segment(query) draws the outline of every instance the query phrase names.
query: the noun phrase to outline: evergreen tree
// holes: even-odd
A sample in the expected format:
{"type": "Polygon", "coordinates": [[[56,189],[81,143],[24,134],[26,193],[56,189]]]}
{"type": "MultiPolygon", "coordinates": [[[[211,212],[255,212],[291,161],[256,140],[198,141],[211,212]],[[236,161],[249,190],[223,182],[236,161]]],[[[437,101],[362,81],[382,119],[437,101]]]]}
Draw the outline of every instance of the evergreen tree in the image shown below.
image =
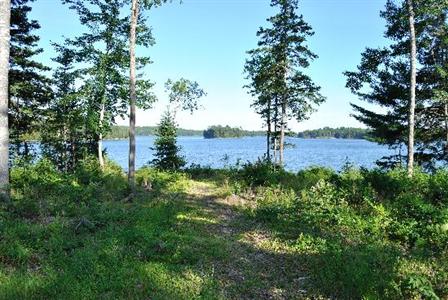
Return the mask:
{"type": "Polygon", "coordinates": [[[177,126],[175,120],[176,115],[178,110],[190,111],[192,113],[199,108],[198,99],[206,95],[205,91],[201,88],[197,82],[182,78],[176,81],[169,79],[165,85],[168,94],[170,106],[163,116],[157,130],[154,150],[156,151],[155,155],[157,157],[152,162],[157,168],[168,170],[177,170],[181,168],[185,165],[185,161],[183,157],[179,155],[180,147],[178,147],[176,143],[177,135],[177,126]]]}
{"type": "Polygon", "coordinates": [[[427,88],[433,92],[432,97],[432,102],[425,115],[432,119],[432,123],[428,125],[432,127],[431,133],[432,139],[439,140],[435,148],[440,150],[435,155],[438,160],[443,160],[448,161],[448,49],[448,24],[447,20],[448,4],[448,0],[428,0],[424,12],[427,17],[426,33],[422,43],[424,49],[423,56],[422,71],[425,75],[427,88]]]}
{"type": "Polygon", "coordinates": [[[46,112],[47,118],[45,125],[45,130],[41,130],[41,145],[43,154],[48,158],[53,161],[58,168],[66,172],[74,169],[79,161],[87,155],[95,155],[96,151],[96,133],[88,126],[89,118],[89,105],[88,98],[83,94],[83,90],[76,87],[75,83],[80,79],[80,71],[75,68],[76,58],[76,52],[65,47],[55,46],[59,54],[54,60],[59,65],[53,75],[56,79],[54,87],[54,99],[49,105],[46,112]]]}
{"type": "Polygon", "coordinates": [[[12,0],[11,5],[11,30],[10,53],[9,92],[9,116],[10,136],[13,150],[16,155],[27,156],[31,155],[31,147],[27,137],[37,131],[42,123],[43,110],[51,98],[51,93],[50,80],[43,74],[50,69],[34,59],[38,55],[44,51],[36,46],[40,38],[32,32],[40,28],[40,26],[36,20],[29,20],[28,15],[32,8],[27,5],[30,0],[12,0]]]}
{"type": "MultiPolygon", "coordinates": [[[[251,58],[247,60],[245,66],[245,72],[247,75],[246,79],[250,80],[249,84],[245,85],[251,95],[256,98],[252,105],[255,110],[263,119],[267,127],[266,134],[266,158],[271,161],[271,156],[270,152],[271,148],[271,143],[276,143],[272,141],[278,139],[272,132],[272,123],[277,124],[277,119],[272,117],[274,113],[272,108],[273,106],[272,99],[276,96],[271,75],[271,68],[275,66],[275,62],[272,61],[273,57],[270,53],[261,49],[256,49],[248,52],[251,58]]],[[[275,131],[276,133],[277,126],[274,125],[275,131]]]]}
{"type": "Polygon", "coordinates": [[[266,102],[268,109],[263,109],[264,114],[271,116],[270,120],[274,123],[275,137],[274,150],[278,149],[276,145],[278,136],[279,163],[283,165],[284,157],[283,152],[288,119],[295,119],[299,122],[308,118],[310,113],[314,111],[316,105],[320,104],[326,99],[319,93],[320,89],[304,71],[317,56],[306,46],[306,39],[314,34],[310,25],[305,22],[302,16],[297,14],[298,0],[271,0],[271,6],[279,7],[279,12],[268,20],[271,24],[271,28],[261,28],[256,35],[260,38],[258,45],[260,47],[248,53],[252,56],[246,65],[246,70],[253,79],[251,86],[256,89],[260,89],[257,106],[266,102]],[[267,84],[259,83],[264,78],[271,78],[267,84]],[[256,75],[266,72],[268,73],[257,76],[256,75]]]}
{"type": "Polygon", "coordinates": [[[9,138],[8,115],[8,76],[10,52],[10,17],[11,13],[10,4],[10,0],[0,2],[0,80],[0,196],[7,198],[9,193],[4,189],[7,189],[9,184],[9,138]]]}
{"type": "MultiPolygon", "coordinates": [[[[412,86],[411,81],[411,50],[409,12],[408,2],[404,1],[397,3],[393,1],[388,1],[382,16],[387,22],[386,36],[393,42],[390,46],[377,49],[368,49],[363,53],[361,62],[356,72],[346,72],[347,80],[347,86],[362,100],[379,105],[384,108],[386,112],[378,112],[364,108],[358,105],[352,104],[356,112],[355,118],[362,122],[372,129],[372,135],[376,141],[398,150],[396,155],[385,157],[378,163],[382,166],[389,167],[399,165],[407,158],[402,153],[401,149],[412,143],[409,138],[409,117],[412,86]]],[[[447,37],[436,33],[446,21],[447,4],[439,6],[440,2],[436,1],[417,1],[413,2],[415,17],[415,33],[416,57],[419,67],[416,74],[415,112],[416,116],[415,129],[415,150],[410,152],[415,152],[415,162],[427,168],[433,168],[436,161],[440,159],[443,151],[441,129],[445,127],[440,120],[443,115],[440,104],[434,101],[437,87],[441,87],[443,80],[438,74],[432,55],[442,50],[440,41],[447,37]]]]}
{"type": "Polygon", "coordinates": [[[151,149],[155,151],[154,157],[156,157],[151,163],[158,168],[164,170],[178,170],[183,167],[186,163],[184,157],[179,154],[181,148],[177,144],[177,132],[176,134],[177,126],[173,115],[168,109],[162,117],[157,129],[156,134],[156,138],[154,142],[154,148],[151,149]]]}

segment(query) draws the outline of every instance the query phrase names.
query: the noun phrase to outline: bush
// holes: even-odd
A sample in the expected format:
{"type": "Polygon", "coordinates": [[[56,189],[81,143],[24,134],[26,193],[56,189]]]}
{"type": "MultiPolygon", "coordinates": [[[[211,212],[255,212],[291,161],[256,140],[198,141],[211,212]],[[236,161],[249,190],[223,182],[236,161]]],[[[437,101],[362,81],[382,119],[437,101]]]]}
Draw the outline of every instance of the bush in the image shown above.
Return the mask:
{"type": "Polygon", "coordinates": [[[49,160],[43,159],[34,164],[30,163],[22,164],[14,167],[11,171],[11,177],[12,203],[11,209],[21,216],[31,218],[48,216],[67,215],[71,216],[80,214],[83,206],[84,212],[89,211],[89,207],[95,206],[99,202],[104,201],[121,200],[128,192],[128,187],[127,182],[120,167],[112,163],[108,163],[103,172],[95,159],[87,159],[79,164],[73,174],[60,172],[49,160]]]}
{"type": "Polygon", "coordinates": [[[156,192],[162,193],[173,192],[183,192],[187,187],[188,183],[186,175],[184,173],[176,172],[171,172],[163,171],[158,169],[147,167],[139,169],[136,173],[136,183],[141,186],[150,185],[152,189],[156,192]]]}
{"type": "Polygon", "coordinates": [[[249,183],[256,183],[260,187],[253,189],[257,205],[251,209],[254,216],[280,232],[279,236],[287,239],[287,243],[295,243],[297,236],[302,237],[305,233],[314,240],[320,241],[318,245],[308,244],[305,250],[298,246],[298,250],[313,253],[307,260],[318,288],[326,294],[343,298],[418,298],[437,299],[437,295],[448,296],[448,266],[444,261],[448,252],[448,171],[440,170],[433,174],[424,173],[418,170],[413,178],[409,178],[405,170],[398,169],[389,171],[348,168],[339,173],[323,168],[312,168],[300,171],[295,175],[282,170],[276,171],[264,163],[247,164],[240,174],[249,183]],[[413,261],[418,261],[424,271],[416,272],[413,261]]]}

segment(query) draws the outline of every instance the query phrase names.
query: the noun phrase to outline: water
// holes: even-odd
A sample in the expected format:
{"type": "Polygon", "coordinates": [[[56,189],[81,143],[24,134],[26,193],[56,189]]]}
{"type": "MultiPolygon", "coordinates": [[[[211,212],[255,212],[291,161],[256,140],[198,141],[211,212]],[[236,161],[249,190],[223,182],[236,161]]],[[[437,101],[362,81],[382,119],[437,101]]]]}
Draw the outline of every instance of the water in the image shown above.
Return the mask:
{"type": "MultiPolygon", "coordinates": [[[[394,154],[386,147],[364,140],[322,139],[308,139],[288,138],[287,143],[293,144],[295,147],[285,149],[285,165],[287,170],[296,171],[311,166],[324,166],[339,170],[345,163],[349,162],[355,165],[370,168],[375,167],[375,161],[386,155],[394,154]]],[[[187,161],[187,166],[193,163],[216,168],[220,168],[230,164],[234,164],[239,160],[243,162],[256,160],[264,155],[266,146],[266,137],[229,138],[223,139],[205,139],[201,137],[179,137],[178,142],[187,161]]],[[[103,142],[109,157],[127,170],[129,145],[127,140],[112,140],[103,142]]],[[[136,167],[140,168],[153,159],[153,151],[149,148],[153,146],[154,137],[150,136],[137,137],[136,167]]]]}

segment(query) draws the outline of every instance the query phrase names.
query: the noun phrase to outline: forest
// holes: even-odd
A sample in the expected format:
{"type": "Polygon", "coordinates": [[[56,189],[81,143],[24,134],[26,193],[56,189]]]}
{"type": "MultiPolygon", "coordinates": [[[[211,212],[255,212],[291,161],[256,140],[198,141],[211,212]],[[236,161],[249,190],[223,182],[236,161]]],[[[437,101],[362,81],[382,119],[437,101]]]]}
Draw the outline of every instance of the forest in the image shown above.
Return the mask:
{"type": "Polygon", "coordinates": [[[369,139],[369,129],[355,128],[344,127],[334,128],[326,127],[321,129],[309,130],[299,132],[297,136],[300,138],[327,138],[348,139],[369,139]]]}
{"type": "MultiPolygon", "coordinates": [[[[126,126],[112,126],[110,130],[105,137],[107,139],[129,139],[129,128],[126,126]]],[[[157,126],[137,126],[135,129],[136,136],[152,136],[156,134],[157,130],[157,126]]],[[[203,132],[200,130],[192,130],[188,129],[176,128],[177,134],[179,136],[201,136],[203,132]]]]}
{"type": "MultiPolygon", "coordinates": [[[[263,122],[263,132],[249,132],[230,126],[212,126],[203,132],[207,144],[194,150],[213,152],[210,138],[262,134],[263,153],[257,160],[228,163],[222,169],[190,162],[179,144],[178,136],[197,132],[178,129],[181,113],[196,114],[207,95],[206,85],[173,73],[176,79],[165,78],[163,92],[168,102],[155,127],[136,127],[139,112],[152,111],[158,99],[152,73],[145,69],[154,63],[150,55],[155,41],[150,13],[161,9],[186,8],[188,1],[146,0],[59,0],[75,19],[83,32],[51,43],[51,66],[39,60],[50,50],[39,46],[42,19],[31,18],[32,9],[45,3],[41,0],[0,0],[0,299],[448,299],[448,0],[385,0],[380,16],[383,20],[385,45],[365,48],[356,67],[344,71],[345,86],[360,102],[351,103],[354,118],[367,129],[344,128],[304,131],[299,137],[367,138],[361,145],[379,144],[394,151],[380,158],[373,169],[346,162],[340,170],[317,165],[290,171],[287,160],[301,155],[301,149],[287,148],[294,124],[302,124],[328,100],[321,85],[329,83],[315,81],[311,67],[319,58],[309,42],[320,38],[301,7],[306,1],[284,0],[256,1],[271,8],[272,15],[252,33],[258,43],[241,55],[244,80],[240,85],[252,102],[248,104],[263,122]],[[155,134],[151,149],[153,158],[139,169],[136,135],[155,134]],[[126,169],[119,165],[104,145],[111,138],[126,138],[126,169]],[[128,121],[130,126],[118,126],[120,120],[128,121]]],[[[174,20],[163,20],[165,25],[182,26],[174,20]]]]}
{"type": "Polygon", "coordinates": [[[252,131],[244,130],[241,128],[233,128],[227,125],[226,126],[216,125],[215,126],[211,126],[207,129],[203,131],[203,137],[207,139],[216,138],[234,138],[252,136],[264,136],[266,132],[262,131],[252,131]]]}

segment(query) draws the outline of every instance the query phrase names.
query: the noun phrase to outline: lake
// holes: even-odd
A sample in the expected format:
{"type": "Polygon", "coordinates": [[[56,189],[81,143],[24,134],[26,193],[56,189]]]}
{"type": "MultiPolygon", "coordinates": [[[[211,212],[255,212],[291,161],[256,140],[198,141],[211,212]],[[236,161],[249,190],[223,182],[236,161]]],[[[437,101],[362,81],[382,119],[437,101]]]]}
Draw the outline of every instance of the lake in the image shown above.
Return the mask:
{"type": "MultiPolygon", "coordinates": [[[[375,161],[394,152],[386,147],[365,140],[331,139],[310,139],[288,138],[286,142],[295,146],[285,149],[285,168],[291,171],[296,171],[311,166],[324,166],[339,170],[346,162],[350,162],[357,166],[361,166],[369,168],[375,167],[375,161]]],[[[256,160],[264,155],[266,146],[266,137],[227,138],[223,139],[205,139],[201,137],[178,137],[178,143],[187,161],[187,166],[193,163],[216,168],[220,168],[230,164],[234,164],[239,160],[243,162],[256,160]]],[[[104,142],[104,146],[109,157],[116,162],[126,170],[128,165],[128,151],[129,147],[128,140],[109,140],[104,142]]],[[[153,159],[153,151],[149,148],[153,147],[154,136],[141,136],[136,138],[137,151],[136,156],[136,165],[138,169],[153,159]]]]}

